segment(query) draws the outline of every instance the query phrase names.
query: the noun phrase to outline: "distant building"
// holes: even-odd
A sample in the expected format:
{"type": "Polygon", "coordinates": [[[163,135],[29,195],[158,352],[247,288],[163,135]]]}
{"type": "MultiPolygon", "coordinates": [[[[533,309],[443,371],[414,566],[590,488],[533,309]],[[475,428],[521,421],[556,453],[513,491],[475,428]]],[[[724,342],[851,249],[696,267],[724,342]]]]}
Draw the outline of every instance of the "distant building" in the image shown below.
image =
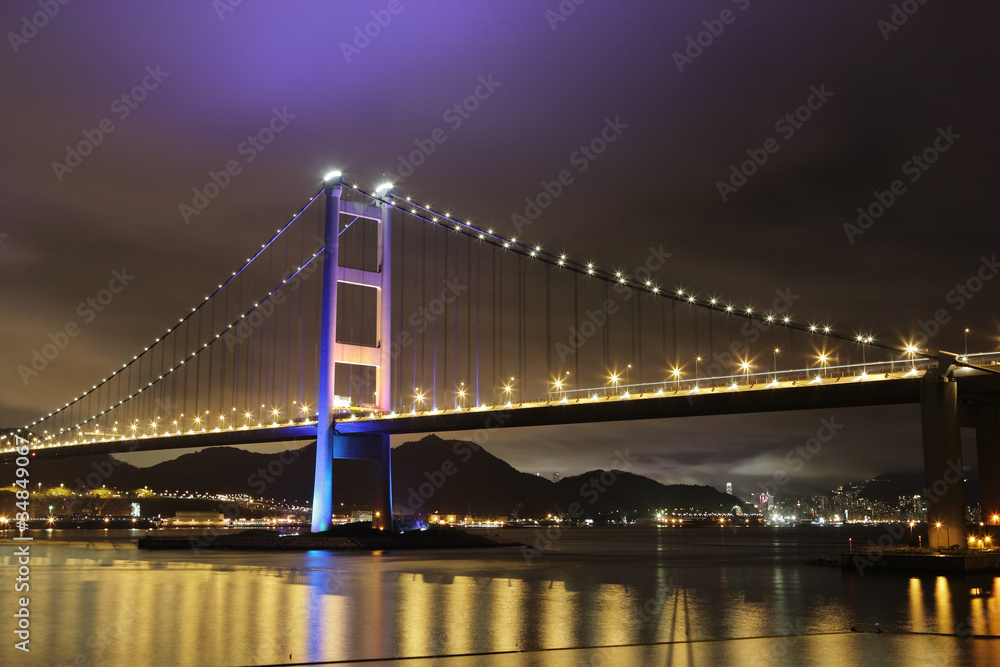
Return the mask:
{"type": "Polygon", "coordinates": [[[431,524],[450,525],[463,524],[467,523],[470,517],[460,517],[459,515],[451,514],[443,515],[438,513],[434,513],[428,517],[428,523],[431,524]]]}
{"type": "Polygon", "coordinates": [[[560,477],[560,473],[555,471],[552,475],[552,481],[553,483],[558,482],[560,477]]]}
{"type": "Polygon", "coordinates": [[[733,491],[732,483],[727,481],[726,486],[726,492],[728,495],[732,495],[733,491]]]}
{"type": "Polygon", "coordinates": [[[213,525],[222,525],[226,523],[224,514],[216,512],[192,511],[177,511],[173,519],[170,521],[171,525],[182,526],[213,525]]]}

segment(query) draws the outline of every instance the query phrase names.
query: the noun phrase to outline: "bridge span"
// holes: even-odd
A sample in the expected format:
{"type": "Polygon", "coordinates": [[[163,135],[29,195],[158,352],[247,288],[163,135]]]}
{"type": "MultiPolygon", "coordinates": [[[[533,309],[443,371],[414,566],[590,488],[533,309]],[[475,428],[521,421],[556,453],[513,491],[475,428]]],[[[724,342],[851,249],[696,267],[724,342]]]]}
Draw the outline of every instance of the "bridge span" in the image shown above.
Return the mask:
{"type": "Polygon", "coordinates": [[[325,178],[322,190],[209,294],[120,367],[56,409],[0,439],[0,460],[11,461],[28,452],[39,458],[265,443],[317,441],[312,526],[317,532],[331,525],[333,458],[373,459],[376,527],[392,527],[391,435],[522,427],[906,404],[920,405],[928,520],[948,529],[929,531],[932,546],[965,540],[965,504],[959,429],[975,428],[984,515],[1000,514],[1000,352],[955,354],[930,349],[926,332],[892,344],[867,331],[848,330],[792,316],[790,290],[777,290],[763,308],[656,282],[665,256],[660,247],[635,271],[602,268],[594,261],[572,259],[396,195],[391,183],[365,193],[336,171],[325,178]],[[306,213],[320,200],[326,207],[312,228],[306,213]]]}

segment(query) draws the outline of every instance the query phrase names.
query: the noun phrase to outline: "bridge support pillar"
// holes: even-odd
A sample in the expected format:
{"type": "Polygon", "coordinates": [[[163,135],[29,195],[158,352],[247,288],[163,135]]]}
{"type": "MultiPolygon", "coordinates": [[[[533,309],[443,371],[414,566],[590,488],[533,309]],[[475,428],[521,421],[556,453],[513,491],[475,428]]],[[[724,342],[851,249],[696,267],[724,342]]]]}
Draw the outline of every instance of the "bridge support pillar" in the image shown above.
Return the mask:
{"type": "Polygon", "coordinates": [[[319,370],[317,398],[317,441],[311,529],[314,533],[330,529],[332,513],[332,460],[336,458],[361,458],[375,461],[375,498],[372,524],[377,528],[391,527],[392,519],[389,436],[339,436],[334,433],[336,413],[346,407],[387,413],[391,411],[391,298],[390,205],[380,200],[363,203],[342,199],[343,183],[341,175],[331,175],[324,186],[326,200],[319,370]],[[337,335],[338,291],[341,282],[376,290],[378,301],[378,338],[375,346],[340,342],[337,335]],[[341,214],[378,223],[377,271],[353,269],[341,265],[339,257],[341,214]],[[339,363],[375,369],[375,389],[366,388],[359,405],[353,405],[354,397],[337,396],[335,384],[336,370],[339,363]]]}
{"type": "Polygon", "coordinates": [[[925,482],[923,494],[927,502],[928,540],[930,548],[945,548],[954,544],[964,545],[966,540],[964,477],[958,416],[957,383],[940,378],[937,374],[928,372],[921,389],[921,412],[925,482]]]}
{"type": "Polygon", "coordinates": [[[392,530],[391,456],[391,439],[389,435],[375,435],[360,434],[356,435],[334,435],[333,459],[357,459],[372,460],[374,464],[374,483],[375,499],[372,514],[372,527],[379,530],[392,530]]]}
{"type": "Polygon", "coordinates": [[[981,520],[988,525],[1000,525],[1000,407],[979,405],[974,409],[978,467],[979,465],[981,520]]]}

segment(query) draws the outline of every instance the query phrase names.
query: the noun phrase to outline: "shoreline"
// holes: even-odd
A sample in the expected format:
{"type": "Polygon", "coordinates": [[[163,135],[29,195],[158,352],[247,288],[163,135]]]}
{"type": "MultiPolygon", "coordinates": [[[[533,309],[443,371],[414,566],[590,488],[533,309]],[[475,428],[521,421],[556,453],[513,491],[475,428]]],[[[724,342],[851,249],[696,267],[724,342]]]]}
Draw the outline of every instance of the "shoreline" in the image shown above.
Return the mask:
{"type": "Polygon", "coordinates": [[[232,534],[213,534],[183,537],[173,536],[144,536],[137,541],[137,548],[147,550],[201,550],[284,551],[322,550],[333,551],[363,551],[519,547],[526,546],[494,535],[469,533],[455,529],[436,529],[424,531],[396,532],[378,531],[362,527],[354,527],[350,530],[336,529],[322,533],[281,534],[276,531],[250,530],[232,534]]]}

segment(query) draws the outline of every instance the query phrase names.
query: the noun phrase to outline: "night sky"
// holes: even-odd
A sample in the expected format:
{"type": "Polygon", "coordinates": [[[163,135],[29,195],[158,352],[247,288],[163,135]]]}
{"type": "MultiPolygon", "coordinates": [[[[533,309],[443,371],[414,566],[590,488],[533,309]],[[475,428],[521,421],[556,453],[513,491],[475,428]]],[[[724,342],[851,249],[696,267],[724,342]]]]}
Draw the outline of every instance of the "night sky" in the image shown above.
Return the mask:
{"type": "MultiPolygon", "coordinates": [[[[564,169],[574,178],[523,234],[523,239],[610,265],[637,266],[660,244],[673,255],[658,275],[662,283],[762,304],[786,288],[798,296],[795,314],[901,345],[937,314],[944,323],[926,347],[961,351],[966,326],[970,351],[996,350],[1000,341],[997,211],[1000,7],[992,2],[627,2],[415,2],[140,2],[68,3],[50,17],[33,1],[11,0],[0,7],[3,30],[0,219],[0,425],[19,426],[77,395],[148,344],[318,190],[322,175],[335,167],[370,189],[439,128],[444,139],[396,189],[513,235],[512,217],[564,169]],[[39,376],[24,381],[17,368],[72,320],[81,330],[39,376]],[[241,171],[203,211],[186,215],[181,206],[230,160],[240,161],[241,171]],[[77,306],[108,285],[117,271],[128,276],[126,288],[87,322],[77,306]],[[603,153],[581,162],[579,149],[612,126],[614,139],[603,153]],[[282,128],[265,147],[243,143],[272,121],[282,128]],[[733,168],[757,156],[752,175],[733,177],[733,168]],[[473,111],[453,109],[478,92],[473,111]],[[66,155],[83,141],[88,156],[66,155]],[[859,206],[874,214],[859,225],[859,206]]],[[[664,482],[733,484],[744,495],[782,469],[793,478],[781,493],[814,491],[886,470],[920,470],[919,410],[901,407],[500,431],[485,446],[522,471],[570,474],[610,465],[625,446],[640,458],[632,469],[664,482]],[[832,416],[843,425],[835,439],[798,471],[783,459],[832,416]]]]}

